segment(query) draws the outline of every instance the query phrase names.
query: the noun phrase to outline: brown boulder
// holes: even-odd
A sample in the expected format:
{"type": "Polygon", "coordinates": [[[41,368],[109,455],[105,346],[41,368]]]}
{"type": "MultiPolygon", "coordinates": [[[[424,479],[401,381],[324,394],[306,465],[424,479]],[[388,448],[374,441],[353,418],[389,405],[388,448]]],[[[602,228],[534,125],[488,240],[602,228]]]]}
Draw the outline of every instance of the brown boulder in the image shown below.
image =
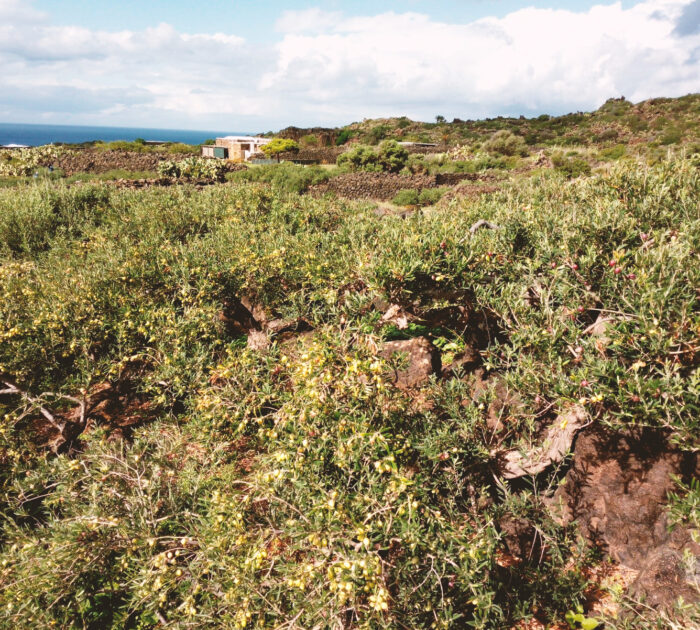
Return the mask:
{"type": "Polygon", "coordinates": [[[699,600],[698,585],[698,578],[687,571],[681,553],[665,545],[653,551],[648,557],[636,579],[629,589],[629,594],[636,600],[640,600],[649,607],[668,609],[672,607],[681,596],[685,602],[693,602],[699,600]]]}
{"type": "Polygon", "coordinates": [[[247,339],[247,347],[253,351],[264,352],[269,348],[270,344],[269,338],[265,332],[258,330],[250,330],[247,339]]]}
{"type": "Polygon", "coordinates": [[[441,370],[441,362],[439,350],[426,337],[419,337],[407,340],[386,342],[378,355],[389,360],[399,359],[399,363],[393,373],[393,381],[396,386],[402,389],[406,389],[416,387],[426,383],[432,374],[439,374],[441,370]]]}
{"type": "Polygon", "coordinates": [[[688,479],[697,475],[698,455],[671,448],[662,432],[647,429],[617,434],[595,426],[580,433],[576,442],[573,465],[555,496],[553,508],[564,525],[577,520],[581,532],[590,542],[604,549],[612,559],[629,568],[641,572],[632,590],[661,606],[683,595],[687,602],[692,590],[681,574],[680,556],[684,551],[700,558],[700,547],[691,541],[690,532],[680,527],[669,531],[666,512],[668,493],[677,490],[674,478],[688,479]]]}

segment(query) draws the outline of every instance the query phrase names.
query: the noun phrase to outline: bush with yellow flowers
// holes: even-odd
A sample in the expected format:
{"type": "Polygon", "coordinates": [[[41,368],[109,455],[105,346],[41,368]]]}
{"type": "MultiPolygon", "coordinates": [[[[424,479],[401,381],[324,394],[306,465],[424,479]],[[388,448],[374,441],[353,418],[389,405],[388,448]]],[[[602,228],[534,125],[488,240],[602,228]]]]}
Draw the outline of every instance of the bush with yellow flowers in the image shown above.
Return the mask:
{"type": "MultiPolygon", "coordinates": [[[[698,204],[700,177],[693,159],[673,158],[651,167],[629,162],[600,175],[569,181],[555,171],[516,181],[486,196],[443,200],[438,211],[406,217],[378,216],[372,204],[288,193],[259,182],[232,182],[199,190],[188,186],[132,191],[44,182],[0,192],[0,550],[0,626],[26,628],[507,628],[533,620],[554,626],[588,599],[595,554],[581,544],[575,529],[555,523],[547,506],[567,467],[554,465],[530,482],[510,483],[498,477],[493,452],[533,444],[542,428],[542,417],[578,404],[592,421],[617,429],[635,424],[663,428],[679,447],[696,451],[700,412],[697,362],[700,333],[698,204]],[[417,391],[398,390],[392,377],[400,362],[380,356],[385,340],[427,336],[440,349],[445,365],[471,347],[487,384],[477,392],[469,374],[436,374],[417,391]],[[307,331],[270,335],[267,349],[248,348],[245,331],[227,322],[226,306],[245,296],[270,318],[305,323],[307,331]],[[527,518],[547,545],[535,559],[505,558],[499,523],[504,518],[527,518]],[[91,405],[108,388],[128,392],[148,413],[123,427],[130,410],[122,400],[98,415],[91,405]],[[72,428],[52,450],[45,445],[46,414],[72,428]],[[493,422],[496,381],[517,400],[493,422]],[[608,319],[604,337],[588,334],[601,313],[608,319]],[[392,306],[411,317],[401,324],[385,315],[392,306]],[[469,232],[479,218],[500,227],[469,232]],[[77,426],[81,400],[86,402],[86,423],[77,426]],[[476,321],[490,326],[481,341],[476,321]]],[[[672,499],[675,520],[697,523],[697,493],[687,479],[672,499]]],[[[685,609],[673,622],[691,628],[696,614],[685,609]]]]}

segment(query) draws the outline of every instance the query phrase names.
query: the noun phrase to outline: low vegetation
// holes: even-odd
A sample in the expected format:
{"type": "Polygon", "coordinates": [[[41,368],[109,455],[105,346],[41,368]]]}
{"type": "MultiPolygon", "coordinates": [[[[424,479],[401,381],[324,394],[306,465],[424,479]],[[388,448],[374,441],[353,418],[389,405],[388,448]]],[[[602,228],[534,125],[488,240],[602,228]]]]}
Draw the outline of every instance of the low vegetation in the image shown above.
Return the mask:
{"type": "MultiPolygon", "coordinates": [[[[685,456],[700,449],[700,264],[700,157],[695,149],[697,96],[636,105],[613,99],[592,115],[416,124],[406,118],[358,123],[340,132],[358,144],[328,168],[286,162],[226,172],[225,162],[194,157],[162,164],[173,185],[132,190],[99,180],[143,178],[147,173],[64,174],[45,166],[55,148],[0,153],[0,557],[0,628],[37,628],[432,629],[619,628],[626,630],[699,627],[700,615],[692,598],[661,609],[631,591],[601,541],[588,538],[576,522],[563,521],[555,505],[577,461],[567,447],[533,471],[526,458],[570,422],[620,435],[633,430],[654,431],[685,456]],[[399,190],[391,205],[306,194],[337,173],[348,179],[416,180],[433,187],[399,190]],[[439,357],[417,384],[400,381],[411,359],[386,353],[392,343],[421,343],[439,357]],[[435,153],[412,154],[396,139],[433,139],[449,135],[435,153]],[[627,142],[630,132],[654,135],[644,146],[627,142]],[[513,460],[528,468],[527,474],[511,475],[513,460]]],[[[673,479],[665,521],[675,531],[698,535],[700,492],[692,472],[673,479]]],[[[682,557],[688,575],[697,575],[697,556],[682,557]]],[[[319,144],[302,133],[305,150],[319,144]]]]}
{"type": "Polygon", "coordinates": [[[124,151],[144,153],[161,153],[176,154],[189,153],[195,155],[200,154],[200,149],[198,145],[192,145],[176,142],[161,144],[148,144],[143,140],[138,139],[132,142],[128,141],[96,142],[87,144],[81,146],[89,146],[99,151],[124,151]]]}
{"type": "Polygon", "coordinates": [[[400,190],[392,201],[394,204],[404,206],[428,206],[437,203],[446,192],[447,188],[427,188],[422,190],[408,189],[400,190]]]}
{"type": "Polygon", "coordinates": [[[290,193],[304,193],[312,186],[324,182],[333,175],[329,171],[318,166],[306,167],[287,162],[279,165],[263,165],[233,173],[226,177],[231,181],[237,181],[258,182],[270,184],[277,190],[290,193]]]}
{"type": "Polygon", "coordinates": [[[54,160],[58,155],[61,149],[50,145],[41,147],[4,150],[0,149],[0,177],[23,177],[32,176],[47,161],[54,160]]]}
{"type": "Polygon", "coordinates": [[[337,165],[353,172],[359,171],[376,172],[399,172],[405,167],[409,157],[409,152],[395,141],[386,141],[379,145],[376,151],[370,147],[361,145],[338,156],[337,165]]]}
{"type": "Polygon", "coordinates": [[[227,162],[220,160],[208,159],[194,156],[177,162],[169,161],[163,161],[158,166],[158,174],[165,177],[172,177],[182,179],[211,179],[222,181],[227,171],[227,162]]]}
{"type": "MultiPolygon", "coordinates": [[[[698,162],[682,157],[650,166],[622,163],[607,174],[570,180],[555,170],[477,198],[455,198],[435,213],[378,217],[373,205],[297,194],[318,176],[323,169],[260,167],[232,175],[234,182],[198,191],[188,186],[132,191],[48,181],[0,192],[0,506],[0,609],[7,628],[511,628],[522,622],[589,624],[594,616],[584,609],[602,587],[592,576],[602,557],[583,543],[574,526],[559,526],[547,506],[567,467],[564,461],[528,481],[508,482],[500,474],[497,453],[537,442],[543,420],[578,405],[589,421],[621,430],[633,424],[662,428],[682,449],[697,449],[700,412],[698,377],[700,242],[698,162]],[[446,370],[412,392],[397,387],[392,375],[399,366],[378,352],[385,340],[427,336],[439,350],[446,370]],[[515,558],[504,548],[503,518],[527,518],[547,543],[537,557],[515,558]],[[247,301],[259,320],[281,318],[290,330],[257,349],[236,317],[239,300],[247,301]],[[474,376],[458,367],[460,356],[476,351],[484,386],[474,390],[474,376]],[[386,316],[392,303],[420,316],[420,322],[398,325],[386,316]],[[477,343],[473,320],[484,314],[490,336],[477,343]],[[589,332],[601,314],[609,321],[604,341],[589,332]],[[473,314],[459,325],[449,317],[459,306],[473,314]],[[482,218],[498,228],[469,231],[482,218]],[[504,386],[510,401],[494,407],[504,386]]],[[[680,485],[671,510],[674,523],[697,523],[697,487],[680,485]]],[[[662,616],[612,619],[611,627],[660,628],[662,616]]],[[[686,607],[662,617],[682,628],[698,623],[697,611],[686,607]]],[[[638,605],[613,588],[621,610],[638,605]]]]}
{"type": "Polygon", "coordinates": [[[349,142],[376,145],[387,139],[414,142],[435,143],[442,146],[479,145],[492,141],[494,134],[519,138],[528,146],[550,147],[567,146],[584,147],[628,143],[635,138],[640,142],[634,148],[656,156],[663,155],[664,149],[690,143],[698,143],[700,103],[699,94],[690,94],[680,98],[657,98],[635,104],[623,98],[610,99],[594,112],[578,112],[560,116],[543,115],[531,118],[521,117],[516,118],[500,117],[481,120],[462,120],[458,119],[448,122],[442,117],[434,123],[419,122],[405,118],[364,120],[341,128],[337,135],[337,144],[342,145],[349,142]]]}

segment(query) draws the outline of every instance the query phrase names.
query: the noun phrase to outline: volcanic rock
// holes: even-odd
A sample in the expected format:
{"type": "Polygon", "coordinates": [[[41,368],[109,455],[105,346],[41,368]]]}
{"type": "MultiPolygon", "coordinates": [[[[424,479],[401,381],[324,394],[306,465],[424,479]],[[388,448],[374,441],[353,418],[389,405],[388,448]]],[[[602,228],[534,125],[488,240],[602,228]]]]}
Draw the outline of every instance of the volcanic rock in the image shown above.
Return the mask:
{"type": "Polygon", "coordinates": [[[432,374],[439,374],[441,370],[441,360],[439,350],[426,337],[419,337],[408,340],[386,342],[379,353],[382,358],[394,360],[398,357],[401,364],[394,369],[393,381],[398,388],[405,389],[416,387],[426,383],[432,374]]]}

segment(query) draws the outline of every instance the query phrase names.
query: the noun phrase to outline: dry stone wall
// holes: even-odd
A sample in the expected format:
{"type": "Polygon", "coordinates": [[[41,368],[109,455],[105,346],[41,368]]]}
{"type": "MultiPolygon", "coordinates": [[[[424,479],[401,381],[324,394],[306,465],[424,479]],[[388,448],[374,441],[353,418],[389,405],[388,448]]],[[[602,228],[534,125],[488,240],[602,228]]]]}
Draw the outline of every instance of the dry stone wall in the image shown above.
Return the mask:
{"type": "Polygon", "coordinates": [[[187,157],[191,157],[191,154],[173,154],[153,152],[141,152],[112,150],[102,151],[87,149],[88,150],[68,151],[62,152],[52,163],[44,166],[53,166],[61,170],[68,176],[82,172],[99,174],[118,169],[130,171],[156,171],[159,163],[163,161],[179,161],[187,157]]]}
{"type": "Polygon", "coordinates": [[[436,178],[436,186],[453,186],[466,180],[473,181],[478,181],[484,178],[483,176],[475,173],[440,173],[435,176],[436,178]]]}
{"type": "Polygon", "coordinates": [[[437,184],[435,175],[417,175],[409,176],[387,173],[372,173],[360,172],[343,174],[332,178],[324,183],[315,186],[310,189],[311,194],[320,195],[330,192],[342,197],[357,199],[368,198],[379,200],[391,200],[400,189],[413,189],[434,188],[437,184]]]}
{"type": "Polygon", "coordinates": [[[322,147],[318,148],[303,148],[298,151],[293,153],[285,153],[281,155],[281,159],[286,160],[296,160],[314,162],[318,162],[324,164],[335,164],[339,155],[346,151],[347,147],[322,147]]]}

